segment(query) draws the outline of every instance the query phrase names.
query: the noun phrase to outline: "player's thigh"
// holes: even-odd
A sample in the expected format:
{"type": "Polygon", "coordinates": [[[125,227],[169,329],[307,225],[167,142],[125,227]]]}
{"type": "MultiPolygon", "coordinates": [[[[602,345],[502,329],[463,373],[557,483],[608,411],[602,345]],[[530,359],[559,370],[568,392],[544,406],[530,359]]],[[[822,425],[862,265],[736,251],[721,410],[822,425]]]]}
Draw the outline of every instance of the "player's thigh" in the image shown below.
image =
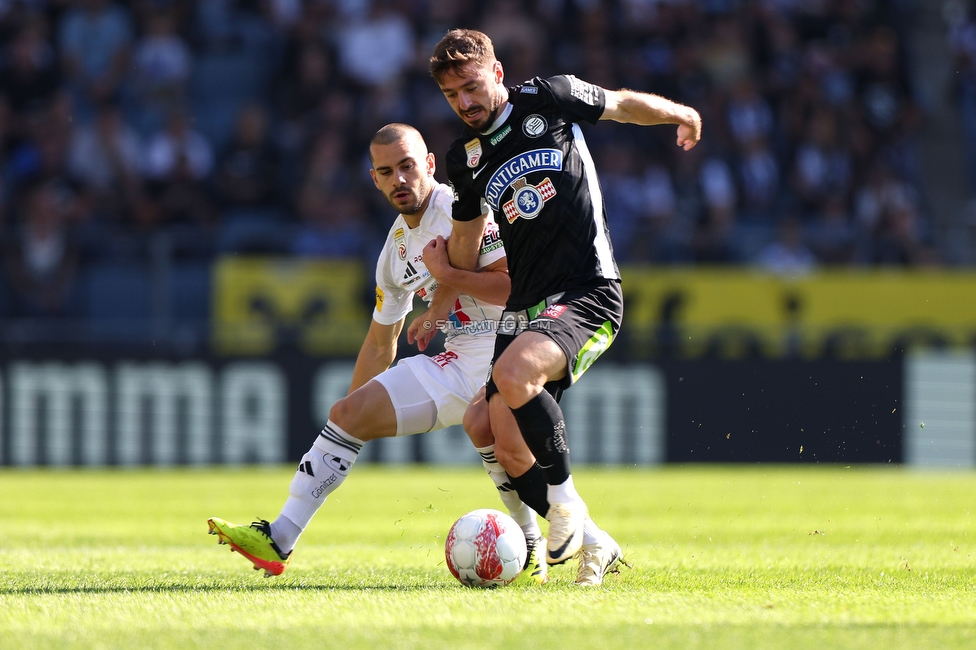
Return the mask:
{"type": "Polygon", "coordinates": [[[397,432],[397,413],[390,395],[386,387],[375,379],[368,382],[350,394],[336,402],[330,410],[330,420],[351,435],[364,441],[378,438],[395,436],[397,432]]]}
{"type": "MultiPolygon", "coordinates": [[[[402,436],[428,432],[439,425],[440,413],[443,409],[443,387],[432,379],[431,366],[436,367],[430,359],[422,354],[402,360],[376,377],[374,381],[384,386],[392,403],[396,421],[393,433],[388,435],[402,436]]],[[[457,421],[458,423],[469,398],[464,398],[462,406],[458,408],[457,421]]],[[[473,390],[467,394],[472,395],[473,390]]]]}
{"type": "Polygon", "coordinates": [[[500,392],[504,395],[509,391],[516,392],[532,387],[540,389],[546,382],[559,380],[566,376],[568,360],[562,348],[546,334],[530,330],[518,334],[494,363],[493,378],[500,392]]]}
{"type": "Polygon", "coordinates": [[[463,416],[462,424],[465,431],[473,444],[477,448],[486,447],[494,443],[489,413],[489,406],[485,396],[485,389],[483,386],[469,404],[463,416]]]}

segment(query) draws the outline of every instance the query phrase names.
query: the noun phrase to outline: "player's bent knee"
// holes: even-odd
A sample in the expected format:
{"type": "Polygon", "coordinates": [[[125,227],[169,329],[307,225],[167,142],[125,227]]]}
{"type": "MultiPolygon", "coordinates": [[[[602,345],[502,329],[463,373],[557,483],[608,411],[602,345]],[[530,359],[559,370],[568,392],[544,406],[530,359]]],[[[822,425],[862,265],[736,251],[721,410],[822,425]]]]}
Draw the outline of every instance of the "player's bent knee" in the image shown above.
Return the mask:
{"type": "Polygon", "coordinates": [[[385,387],[378,382],[372,381],[335,402],[330,410],[329,418],[333,423],[352,436],[364,441],[397,435],[398,423],[397,413],[385,387]]]}
{"type": "Polygon", "coordinates": [[[516,408],[532,397],[532,381],[530,377],[514,364],[505,364],[500,367],[496,366],[493,371],[492,377],[500,395],[509,406],[516,408]]]}
{"type": "Polygon", "coordinates": [[[330,420],[348,433],[364,440],[372,439],[380,435],[376,430],[379,425],[379,421],[383,408],[377,404],[371,404],[368,391],[362,388],[336,401],[330,410],[330,420]]]}
{"type": "Polygon", "coordinates": [[[492,433],[491,426],[487,404],[482,400],[479,402],[473,402],[468,408],[463,416],[462,425],[470,440],[476,448],[486,447],[494,443],[494,438],[492,433]]]}
{"type": "Polygon", "coordinates": [[[351,403],[350,397],[348,395],[334,403],[329,412],[329,419],[344,430],[350,432],[357,428],[357,415],[356,410],[351,403]]]}

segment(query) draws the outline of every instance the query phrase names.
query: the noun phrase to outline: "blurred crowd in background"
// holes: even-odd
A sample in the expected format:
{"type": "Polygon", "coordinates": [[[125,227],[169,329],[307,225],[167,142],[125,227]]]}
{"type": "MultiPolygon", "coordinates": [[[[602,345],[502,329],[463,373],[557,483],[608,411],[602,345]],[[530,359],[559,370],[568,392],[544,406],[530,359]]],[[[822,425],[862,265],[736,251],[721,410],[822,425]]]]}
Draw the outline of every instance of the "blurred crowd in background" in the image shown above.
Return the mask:
{"type": "MultiPolygon", "coordinates": [[[[426,70],[430,51],[449,28],[476,27],[491,35],[510,86],[532,77],[568,73],[606,87],[655,92],[700,109],[705,127],[702,143],[688,154],[676,148],[674,128],[603,124],[583,128],[601,174],[618,261],[658,265],[753,264],[792,274],[827,265],[930,265],[944,263],[934,241],[919,157],[919,131],[926,115],[910,74],[916,0],[132,0],[0,0],[0,228],[4,285],[0,317],[85,315],[79,280],[88,268],[128,268],[159,256],[204,267],[222,255],[247,253],[362,259],[371,267],[394,214],[368,177],[367,143],[378,127],[395,120],[416,125],[440,158],[462,128],[426,70]]],[[[946,36],[957,66],[968,154],[976,159],[976,11],[962,11],[946,36]]],[[[970,160],[970,180],[976,197],[976,160],[970,160]]]]}

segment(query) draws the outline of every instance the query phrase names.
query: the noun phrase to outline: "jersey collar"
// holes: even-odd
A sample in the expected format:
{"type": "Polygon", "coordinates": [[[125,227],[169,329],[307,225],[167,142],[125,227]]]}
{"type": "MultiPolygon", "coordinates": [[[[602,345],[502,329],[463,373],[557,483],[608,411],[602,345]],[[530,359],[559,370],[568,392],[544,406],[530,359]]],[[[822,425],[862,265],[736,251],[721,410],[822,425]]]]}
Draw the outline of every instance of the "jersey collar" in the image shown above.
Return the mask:
{"type": "Polygon", "coordinates": [[[417,233],[426,232],[434,218],[433,215],[436,209],[435,204],[438,200],[441,184],[436,182],[433,185],[427,207],[421,218],[417,228],[412,230],[417,233]]]}
{"type": "Polygon", "coordinates": [[[509,117],[513,109],[512,103],[508,102],[503,110],[489,128],[481,133],[481,135],[489,135],[499,128],[509,117]]]}

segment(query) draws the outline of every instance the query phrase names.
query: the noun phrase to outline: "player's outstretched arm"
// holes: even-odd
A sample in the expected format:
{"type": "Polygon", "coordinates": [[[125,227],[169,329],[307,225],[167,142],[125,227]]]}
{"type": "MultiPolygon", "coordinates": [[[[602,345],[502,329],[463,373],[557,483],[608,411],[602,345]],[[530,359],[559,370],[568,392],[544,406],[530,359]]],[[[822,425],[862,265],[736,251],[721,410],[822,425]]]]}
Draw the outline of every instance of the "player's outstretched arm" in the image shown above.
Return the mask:
{"type": "Polygon", "coordinates": [[[457,269],[472,271],[476,270],[481,248],[481,244],[488,218],[487,213],[477,218],[467,221],[454,220],[451,236],[447,250],[450,265],[457,269]]]}
{"type": "Polygon", "coordinates": [[[476,271],[470,271],[454,268],[450,263],[447,251],[447,240],[439,236],[428,243],[423,252],[423,258],[426,267],[438,282],[439,286],[450,286],[462,293],[491,304],[505,305],[511,290],[511,282],[508,275],[507,258],[502,258],[476,271]]]}
{"type": "Polygon", "coordinates": [[[677,124],[677,145],[688,151],[695,146],[701,137],[702,126],[700,114],[694,109],[657,95],[624,89],[616,91],[605,90],[606,103],[604,112],[600,119],[642,125],[677,124]]]}
{"type": "Polygon", "coordinates": [[[388,368],[395,358],[397,349],[397,339],[403,327],[404,319],[392,325],[383,325],[373,319],[356,361],[349,393],[351,393],[388,368]]]}

